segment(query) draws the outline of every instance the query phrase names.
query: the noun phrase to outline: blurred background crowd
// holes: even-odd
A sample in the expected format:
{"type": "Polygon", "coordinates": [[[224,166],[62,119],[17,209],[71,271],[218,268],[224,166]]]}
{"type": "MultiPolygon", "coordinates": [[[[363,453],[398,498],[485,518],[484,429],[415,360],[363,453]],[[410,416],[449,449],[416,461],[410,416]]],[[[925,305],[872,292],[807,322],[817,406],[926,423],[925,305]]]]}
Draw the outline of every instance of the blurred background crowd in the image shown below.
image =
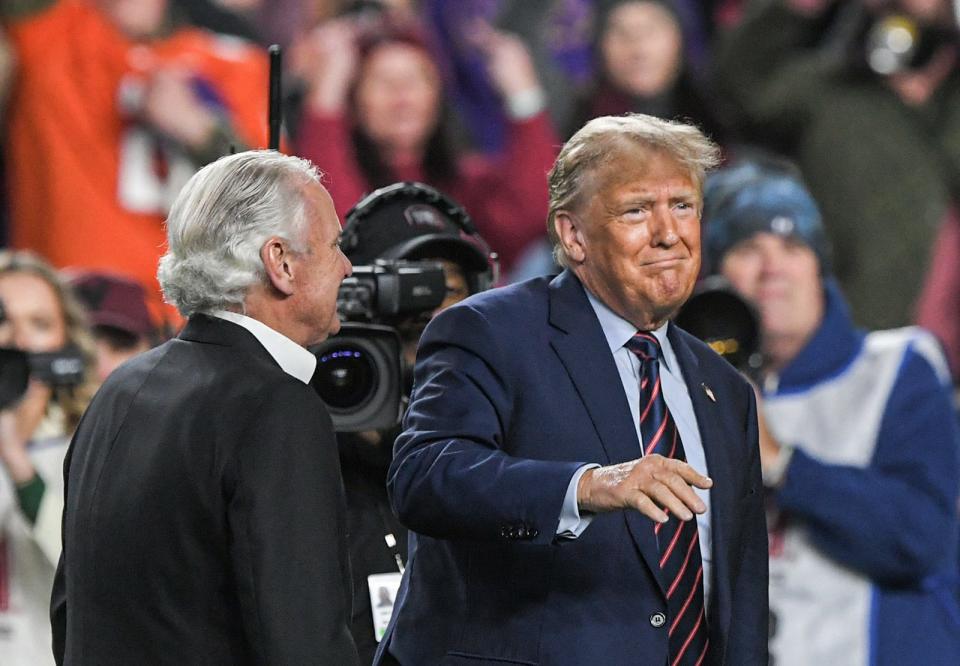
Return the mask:
{"type": "MultiPolygon", "coordinates": [[[[182,322],[162,300],[154,275],[165,241],[163,220],[180,187],[199,167],[229,152],[267,146],[268,44],[284,47],[284,149],[319,165],[341,219],[367,193],[399,180],[432,184],[462,205],[500,261],[500,284],[555,272],[546,231],[547,174],[562,142],[591,117],[636,112],[692,121],[722,145],[727,163],[775,164],[810,193],[818,235],[805,237],[817,291],[845,295],[844,322],[872,331],[921,324],[938,338],[948,360],[937,383],[956,383],[960,369],[960,3],[942,0],[0,0],[0,239],[7,249],[0,255],[1,345],[41,354],[71,346],[86,361],[84,378],[65,390],[33,382],[25,396],[0,412],[0,662],[34,664],[48,663],[47,600],[58,548],[59,466],[71,431],[96,385],[121,361],[173,334],[182,322]]],[[[937,581],[960,635],[956,535],[947,537],[953,574],[937,581]]],[[[896,585],[943,569],[940,562],[917,573],[899,569],[888,577],[896,585]]],[[[788,511],[822,525],[831,519],[795,500],[788,511]]],[[[719,271],[732,246],[732,241],[704,265],[704,274],[719,271]]],[[[956,466],[955,437],[949,435],[943,464],[956,466]]],[[[782,266],[767,255],[757,270],[773,274],[782,266]]],[[[762,326],[776,334],[776,311],[769,310],[762,326]]],[[[843,550],[843,566],[862,566],[843,550]]]]}

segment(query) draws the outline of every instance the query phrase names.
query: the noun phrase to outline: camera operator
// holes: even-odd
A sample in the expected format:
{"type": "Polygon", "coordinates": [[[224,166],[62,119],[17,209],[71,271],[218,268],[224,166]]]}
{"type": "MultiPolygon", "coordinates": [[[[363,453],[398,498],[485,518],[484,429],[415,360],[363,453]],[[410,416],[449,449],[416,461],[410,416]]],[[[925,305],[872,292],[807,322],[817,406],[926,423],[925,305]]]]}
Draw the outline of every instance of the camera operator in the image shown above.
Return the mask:
{"type": "Polygon", "coordinates": [[[50,593],[61,546],[60,523],[63,504],[62,469],[69,438],[93,393],[92,368],[94,344],[80,305],[58,274],[37,256],[24,252],[1,252],[0,257],[0,296],[6,317],[0,322],[0,347],[11,347],[31,353],[60,351],[69,345],[81,349],[87,361],[87,380],[75,387],[53,387],[34,378],[29,381],[27,389],[18,401],[0,411],[0,653],[5,666],[30,666],[53,664],[49,610],[50,593]]]}
{"type": "Polygon", "coordinates": [[[960,485],[960,438],[951,404],[947,366],[938,344],[928,332],[915,327],[869,332],[856,328],[831,270],[828,245],[817,205],[798,179],[746,164],[717,173],[707,183],[705,195],[705,243],[711,266],[759,310],[763,357],[760,381],[760,451],[767,502],[770,555],[771,665],[960,664],[960,609],[958,605],[958,489],[960,485]]]}
{"type": "MultiPolygon", "coordinates": [[[[403,352],[404,378],[404,397],[409,395],[417,344],[424,327],[435,314],[490,284],[491,265],[485,243],[475,234],[463,209],[433,188],[420,184],[406,184],[400,195],[374,195],[364,200],[347,215],[343,243],[344,251],[355,265],[371,263],[378,259],[419,260],[439,261],[443,265],[447,296],[436,310],[389,322],[400,334],[403,352]]],[[[386,626],[407,553],[406,531],[391,510],[386,491],[386,476],[394,440],[400,429],[398,424],[392,429],[337,434],[348,509],[348,543],[354,581],[353,614],[351,628],[362,662],[372,662],[378,641],[386,626]],[[371,602],[371,594],[376,600],[376,609],[371,602]]],[[[396,185],[377,192],[387,192],[396,185]]]]}

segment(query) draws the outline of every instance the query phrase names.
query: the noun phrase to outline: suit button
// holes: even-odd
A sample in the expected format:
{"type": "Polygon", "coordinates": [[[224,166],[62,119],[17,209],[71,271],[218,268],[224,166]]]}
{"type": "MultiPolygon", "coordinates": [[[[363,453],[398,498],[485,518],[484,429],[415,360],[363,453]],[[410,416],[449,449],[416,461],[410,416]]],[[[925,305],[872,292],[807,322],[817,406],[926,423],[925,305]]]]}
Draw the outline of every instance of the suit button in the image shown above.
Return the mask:
{"type": "Polygon", "coordinates": [[[649,621],[652,626],[656,628],[662,627],[666,623],[666,618],[665,614],[661,612],[650,614],[649,621]]]}

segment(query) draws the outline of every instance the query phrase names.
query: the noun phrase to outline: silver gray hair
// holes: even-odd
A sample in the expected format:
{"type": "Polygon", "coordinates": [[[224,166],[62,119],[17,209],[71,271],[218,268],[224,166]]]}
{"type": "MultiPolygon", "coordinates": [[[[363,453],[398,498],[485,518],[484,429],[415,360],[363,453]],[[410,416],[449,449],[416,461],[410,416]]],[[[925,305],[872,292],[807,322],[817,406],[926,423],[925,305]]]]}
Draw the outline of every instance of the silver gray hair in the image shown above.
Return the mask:
{"type": "Polygon", "coordinates": [[[187,317],[195,313],[242,306],[248,288],[266,279],[260,251],[267,239],[274,236],[288,240],[294,252],[306,249],[306,204],[303,190],[309,183],[320,183],[321,172],[309,161],[268,150],[244,152],[224,157],[202,168],[184,186],[173,205],[167,220],[168,251],[159,261],[158,277],[165,299],[187,317]]]}
{"type": "Polygon", "coordinates": [[[561,267],[569,265],[555,228],[555,217],[559,210],[572,210],[584,202],[590,175],[606,164],[628,145],[636,145],[652,152],[663,152],[670,156],[689,172],[691,179],[699,192],[702,188],[706,173],[719,164],[720,148],[694,125],[666,120],[643,114],[632,113],[621,116],[607,116],[595,118],[587,123],[568,140],[561,150],[548,176],[549,192],[549,209],[547,221],[547,231],[553,246],[554,259],[561,267]]]}

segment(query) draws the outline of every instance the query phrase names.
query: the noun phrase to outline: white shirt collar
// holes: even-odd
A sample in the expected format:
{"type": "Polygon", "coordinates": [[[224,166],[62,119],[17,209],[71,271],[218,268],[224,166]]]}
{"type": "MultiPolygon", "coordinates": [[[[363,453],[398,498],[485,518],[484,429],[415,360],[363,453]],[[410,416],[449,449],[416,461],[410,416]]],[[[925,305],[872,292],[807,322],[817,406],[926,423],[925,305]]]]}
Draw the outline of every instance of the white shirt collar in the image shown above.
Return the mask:
{"type": "Polygon", "coordinates": [[[315,356],[302,346],[256,319],[234,312],[219,310],[206,313],[212,316],[232,322],[244,328],[254,335],[261,344],[285,372],[306,384],[310,382],[316,368],[317,360],[315,356]]]}
{"type": "MultiPolygon", "coordinates": [[[[612,353],[616,353],[638,332],[637,328],[614,312],[605,304],[584,287],[587,297],[597,316],[612,353]]],[[[677,366],[676,358],[667,334],[669,321],[651,332],[660,343],[664,362],[669,372],[676,372],[677,366]]]]}

